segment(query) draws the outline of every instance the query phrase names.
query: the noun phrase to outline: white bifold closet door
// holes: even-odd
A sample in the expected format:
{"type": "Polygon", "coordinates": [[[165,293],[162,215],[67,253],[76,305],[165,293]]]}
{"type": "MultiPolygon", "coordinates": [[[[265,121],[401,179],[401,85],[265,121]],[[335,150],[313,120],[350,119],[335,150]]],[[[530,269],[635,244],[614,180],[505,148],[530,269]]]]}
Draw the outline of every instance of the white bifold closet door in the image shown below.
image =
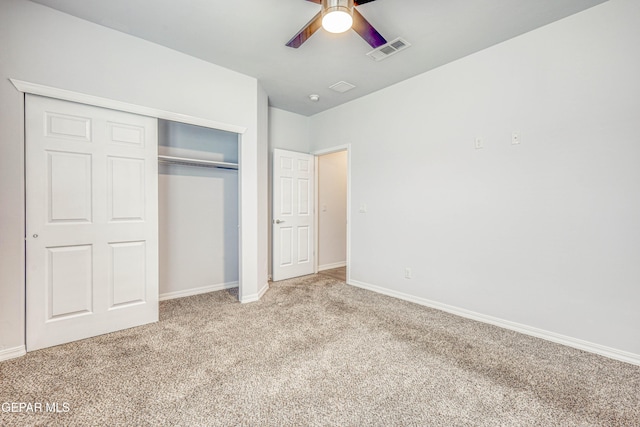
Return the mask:
{"type": "Polygon", "coordinates": [[[148,323],[158,321],[157,119],[38,96],[27,95],[25,103],[26,118],[26,237],[27,347],[29,351],[98,335],[148,323]]]}

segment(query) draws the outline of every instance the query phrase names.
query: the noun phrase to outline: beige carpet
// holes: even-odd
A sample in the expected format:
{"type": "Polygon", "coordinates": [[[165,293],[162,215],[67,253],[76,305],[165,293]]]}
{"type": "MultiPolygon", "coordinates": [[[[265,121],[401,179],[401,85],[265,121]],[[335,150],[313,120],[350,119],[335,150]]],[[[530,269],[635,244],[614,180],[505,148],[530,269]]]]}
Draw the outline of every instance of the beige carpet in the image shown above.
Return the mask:
{"type": "Polygon", "coordinates": [[[22,358],[0,363],[0,404],[14,402],[59,404],[61,413],[22,413],[0,412],[0,425],[57,425],[314,426],[640,426],[640,368],[355,288],[326,276],[316,275],[274,284],[260,302],[241,306],[231,292],[223,291],[161,303],[161,322],[32,353],[22,358]]]}

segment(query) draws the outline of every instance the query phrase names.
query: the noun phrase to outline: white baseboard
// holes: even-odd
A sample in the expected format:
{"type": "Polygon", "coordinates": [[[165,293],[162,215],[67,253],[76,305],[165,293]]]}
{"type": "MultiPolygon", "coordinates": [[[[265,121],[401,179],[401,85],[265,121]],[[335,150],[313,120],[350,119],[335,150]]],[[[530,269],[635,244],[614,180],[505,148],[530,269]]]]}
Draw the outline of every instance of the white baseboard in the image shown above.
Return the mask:
{"type": "Polygon", "coordinates": [[[486,315],[461,308],[441,303],[423,298],[354,280],[350,280],[348,284],[382,294],[443,311],[456,315],[507,329],[553,342],[586,351],[620,361],[640,366],[640,355],[624,351],[560,334],[486,315]]]}
{"type": "Polygon", "coordinates": [[[23,346],[15,347],[2,350],[0,350],[0,362],[3,361],[19,357],[26,355],[26,348],[23,344],[23,346]]]}
{"type": "Polygon", "coordinates": [[[268,290],[269,288],[269,284],[267,281],[267,284],[266,282],[258,293],[258,299],[261,299],[268,290]]]}
{"type": "Polygon", "coordinates": [[[347,265],[346,261],[341,261],[343,262],[338,262],[329,264],[319,265],[318,267],[318,271],[322,271],[337,268],[344,267],[347,265]]]}
{"type": "Polygon", "coordinates": [[[265,283],[261,289],[255,294],[250,295],[246,296],[239,301],[242,303],[248,303],[255,302],[259,301],[269,288],[269,284],[265,283]]]}
{"type": "Polygon", "coordinates": [[[238,283],[236,280],[235,282],[231,282],[207,286],[165,293],[159,295],[159,300],[161,301],[191,296],[216,291],[238,287],[238,283]]]}

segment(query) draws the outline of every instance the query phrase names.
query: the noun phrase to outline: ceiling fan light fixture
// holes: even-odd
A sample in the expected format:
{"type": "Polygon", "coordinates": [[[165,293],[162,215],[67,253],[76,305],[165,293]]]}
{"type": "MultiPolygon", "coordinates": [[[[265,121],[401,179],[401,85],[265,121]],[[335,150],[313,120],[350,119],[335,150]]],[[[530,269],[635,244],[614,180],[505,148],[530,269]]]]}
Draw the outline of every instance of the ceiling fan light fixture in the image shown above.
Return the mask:
{"type": "MultiPolygon", "coordinates": [[[[317,4],[321,4],[321,10],[295,35],[286,43],[286,46],[297,49],[318,30],[323,27],[328,32],[343,32],[352,29],[373,48],[375,49],[387,43],[386,39],[378,32],[356,8],[356,0],[306,0],[317,4]],[[334,18],[337,18],[338,23],[335,27],[332,23],[334,18]]],[[[376,0],[357,0],[357,6],[375,1],[376,0]]]]}
{"type": "Polygon", "coordinates": [[[353,23],[353,20],[351,15],[344,11],[333,11],[324,15],[322,22],[322,25],[325,30],[332,33],[342,33],[350,29],[353,23]]]}
{"type": "Polygon", "coordinates": [[[350,29],[353,24],[353,0],[323,0],[322,3],[322,27],[327,31],[333,33],[341,33],[350,29]]]}

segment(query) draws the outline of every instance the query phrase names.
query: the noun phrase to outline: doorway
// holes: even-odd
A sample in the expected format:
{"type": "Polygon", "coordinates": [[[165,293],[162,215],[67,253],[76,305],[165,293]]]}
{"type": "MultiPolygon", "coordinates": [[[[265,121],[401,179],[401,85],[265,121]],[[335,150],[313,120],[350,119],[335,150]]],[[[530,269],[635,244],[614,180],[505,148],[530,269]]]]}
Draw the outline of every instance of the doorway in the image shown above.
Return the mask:
{"type": "Polygon", "coordinates": [[[272,187],[272,275],[273,281],[277,281],[314,273],[333,274],[339,279],[349,283],[350,273],[350,157],[350,143],[310,153],[302,153],[279,149],[273,150],[272,187]],[[297,232],[300,226],[297,216],[292,214],[294,210],[298,214],[305,213],[303,217],[311,222],[303,224],[304,232],[297,232]],[[322,187],[323,194],[320,200],[320,178],[324,183],[322,187]],[[301,194],[306,202],[302,204],[303,210],[299,205],[301,194]],[[320,232],[320,214],[324,217],[322,223],[322,236],[320,232]],[[323,171],[319,172],[319,163],[324,164],[323,171]],[[283,268],[296,271],[284,273],[283,268]],[[300,255],[310,254],[310,257],[300,255]],[[307,182],[303,186],[300,182],[307,182]]]}
{"type": "Polygon", "coordinates": [[[316,153],[317,187],[317,246],[316,250],[317,258],[317,272],[347,282],[348,250],[348,187],[349,154],[346,147],[322,153],[316,153]]]}

